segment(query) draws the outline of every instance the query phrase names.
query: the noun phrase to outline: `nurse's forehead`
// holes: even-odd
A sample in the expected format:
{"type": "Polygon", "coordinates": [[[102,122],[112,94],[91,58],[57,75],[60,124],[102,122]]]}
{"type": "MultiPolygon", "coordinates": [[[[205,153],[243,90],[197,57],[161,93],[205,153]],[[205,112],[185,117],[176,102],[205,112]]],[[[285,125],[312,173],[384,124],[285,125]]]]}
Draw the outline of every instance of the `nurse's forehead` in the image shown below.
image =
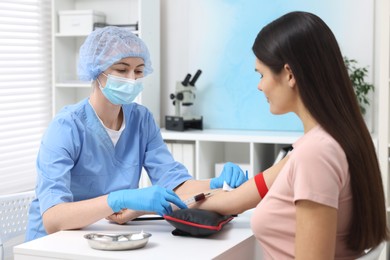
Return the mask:
{"type": "Polygon", "coordinates": [[[117,62],[119,63],[114,63],[113,66],[117,65],[121,66],[121,65],[129,67],[142,67],[146,66],[142,63],[137,65],[133,65],[125,62],[117,62]]]}
{"type": "Polygon", "coordinates": [[[145,66],[143,59],[138,57],[127,57],[129,58],[124,58],[114,63],[113,65],[119,65],[132,66],[136,67],[145,66]]]}

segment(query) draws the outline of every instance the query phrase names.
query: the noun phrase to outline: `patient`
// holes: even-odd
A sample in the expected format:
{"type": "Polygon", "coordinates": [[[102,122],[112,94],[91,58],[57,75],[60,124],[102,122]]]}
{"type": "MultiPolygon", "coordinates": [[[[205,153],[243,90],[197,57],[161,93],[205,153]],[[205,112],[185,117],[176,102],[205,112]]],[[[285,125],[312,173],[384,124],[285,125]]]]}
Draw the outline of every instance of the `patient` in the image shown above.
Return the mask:
{"type": "Polygon", "coordinates": [[[251,222],[252,229],[265,254],[266,259],[353,259],[362,255],[364,249],[375,247],[388,238],[385,203],[381,175],[372,139],[364,121],[336,39],[329,27],[316,15],[305,12],[291,12],[277,19],[261,29],[254,42],[252,49],[255,55],[255,71],[259,74],[260,78],[257,88],[266,96],[272,113],[277,115],[291,112],[296,114],[303,124],[304,135],[293,144],[293,149],[282,161],[254,177],[233,191],[219,193],[198,204],[199,208],[211,210],[224,214],[236,214],[255,207],[251,222]]]}

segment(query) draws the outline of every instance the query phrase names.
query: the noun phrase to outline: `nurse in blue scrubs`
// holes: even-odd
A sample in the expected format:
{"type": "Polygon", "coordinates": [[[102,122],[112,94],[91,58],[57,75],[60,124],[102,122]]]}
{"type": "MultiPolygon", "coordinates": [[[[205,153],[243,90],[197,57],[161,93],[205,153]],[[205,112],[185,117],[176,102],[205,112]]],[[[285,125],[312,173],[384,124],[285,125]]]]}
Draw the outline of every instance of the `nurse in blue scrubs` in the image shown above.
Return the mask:
{"type": "Polygon", "coordinates": [[[80,48],[78,72],[80,79],[92,81],[93,90],[89,97],[76,104],[65,107],[56,115],[43,136],[37,160],[37,175],[36,198],[31,205],[26,240],[32,240],[57,231],[82,228],[103,218],[107,218],[118,223],[123,223],[146,213],[166,214],[172,212],[171,204],[179,208],[187,208],[177,195],[190,194],[222,187],[224,180],[232,187],[237,187],[247,180],[243,172],[238,168],[229,164],[225,167],[220,176],[209,180],[194,180],[183,165],[175,161],[166,146],[152,115],[146,107],[133,102],[135,98],[143,89],[142,78],[153,72],[148,50],[142,40],[127,29],[111,26],[93,31],[80,48]],[[138,189],[142,166],[146,169],[153,186],[138,189]]]}

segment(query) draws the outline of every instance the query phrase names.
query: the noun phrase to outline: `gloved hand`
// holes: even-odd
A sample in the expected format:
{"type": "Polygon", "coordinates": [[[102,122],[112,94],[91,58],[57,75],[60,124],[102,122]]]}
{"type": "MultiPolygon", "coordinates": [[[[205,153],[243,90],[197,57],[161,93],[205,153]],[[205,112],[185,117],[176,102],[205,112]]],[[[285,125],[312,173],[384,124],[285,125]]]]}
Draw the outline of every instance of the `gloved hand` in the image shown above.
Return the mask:
{"type": "Polygon", "coordinates": [[[152,186],[147,188],[137,189],[130,189],[122,190],[111,192],[108,196],[107,202],[111,208],[114,212],[119,212],[120,210],[125,208],[140,211],[144,211],[155,212],[160,215],[168,214],[172,213],[172,208],[170,204],[171,202],[180,208],[187,208],[183,201],[172,191],[159,186],[152,186]]]}
{"type": "Polygon", "coordinates": [[[210,183],[210,187],[211,189],[222,188],[223,186],[224,180],[230,187],[234,188],[238,187],[246,181],[248,180],[248,175],[243,172],[241,168],[237,165],[231,162],[229,162],[225,164],[223,169],[219,177],[218,177],[211,179],[210,183]]]}

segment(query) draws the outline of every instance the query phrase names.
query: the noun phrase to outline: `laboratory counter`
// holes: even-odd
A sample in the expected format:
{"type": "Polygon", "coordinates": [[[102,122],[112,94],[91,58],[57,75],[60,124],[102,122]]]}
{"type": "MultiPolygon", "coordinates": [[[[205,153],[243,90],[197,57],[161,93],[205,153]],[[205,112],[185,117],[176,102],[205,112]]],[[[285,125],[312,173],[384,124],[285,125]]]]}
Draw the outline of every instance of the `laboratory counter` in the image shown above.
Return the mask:
{"type": "Polygon", "coordinates": [[[14,247],[14,260],[60,259],[172,259],[184,259],[188,260],[193,259],[238,259],[243,260],[248,259],[261,259],[261,251],[250,227],[250,218],[252,214],[252,209],[237,216],[230,222],[224,226],[222,230],[208,237],[202,238],[175,236],[171,233],[175,228],[164,220],[153,220],[131,221],[124,225],[120,225],[111,223],[104,219],[97,222],[80,230],[62,231],[31,241],[22,244],[14,247]],[[130,250],[118,251],[107,251],[92,249],[84,237],[85,234],[92,233],[120,233],[141,232],[143,231],[152,235],[149,239],[147,244],[142,248],[130,250]]]}

